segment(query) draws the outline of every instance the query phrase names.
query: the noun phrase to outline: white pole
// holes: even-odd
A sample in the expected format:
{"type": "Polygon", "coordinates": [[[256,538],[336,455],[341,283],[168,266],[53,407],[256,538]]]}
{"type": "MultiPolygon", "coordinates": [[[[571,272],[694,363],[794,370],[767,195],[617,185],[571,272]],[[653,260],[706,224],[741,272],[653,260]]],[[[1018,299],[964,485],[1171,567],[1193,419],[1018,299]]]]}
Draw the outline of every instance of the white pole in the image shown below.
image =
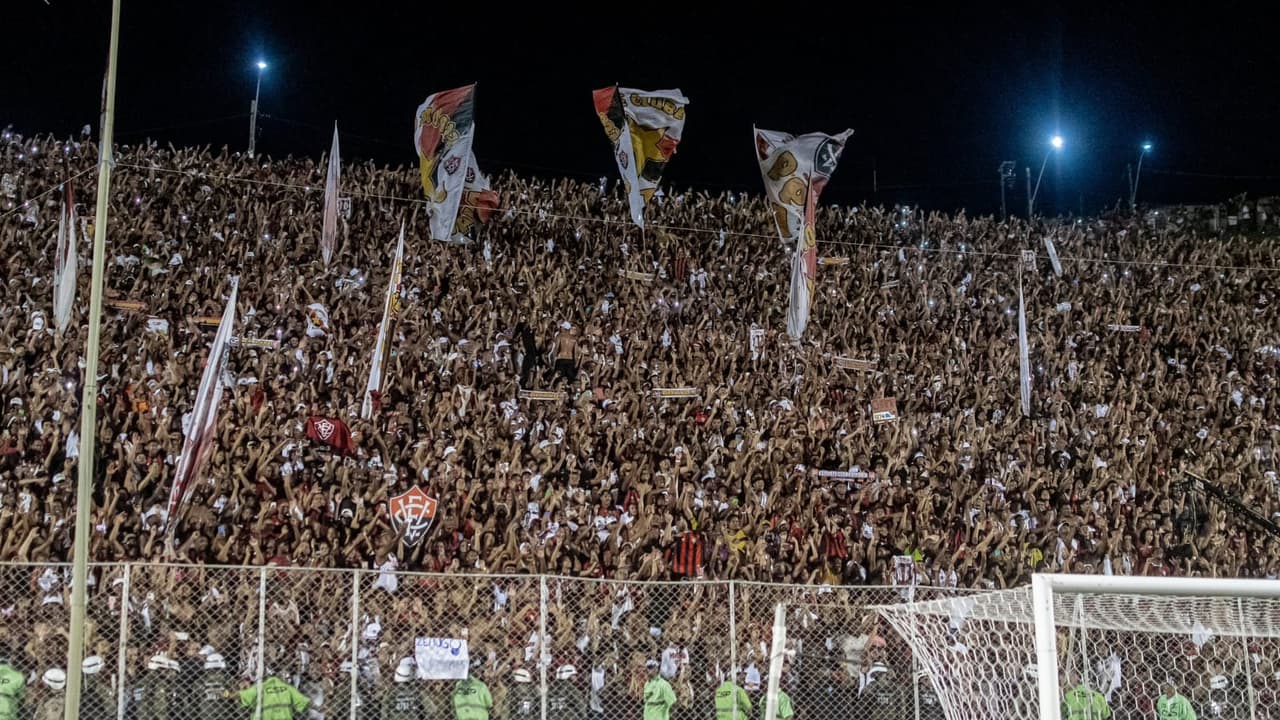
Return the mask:
{"type": "MultiPolygon", "coordinates": [[[[1035,200],[1038,194],[1038,190],[1040,186],[1044,171],[1047,165],[1047,161],[1052,153],[1052,149],[1046,154],[1037,178],[1034,190],[1029,199],[1029,219],[1033,215],[1035,200]]],[[[1028,168],[1028,181],[1030,168],[1028,168]]]]}
{"type": "MultiPolygon", "coordinates": [[[[736,682],[733,672],[737,666],[736,591],[736,581],[729,581],[729,614],[730,666],[727,671],[728,677],[736,682]]],[[[733,708],[734,718],[738,718],[737,693],[733,692],[733,708]]]]}
{"type": "Polygon", "coordinates": [[[771,644],[771,654],[769,663],[765,715],[763,720],[775,720],[778,706],[778,696],[786,649],[786,606],[781,602],[776,605],[771,644]]]}
{"type": "Polygon", "coordinates": [[[541,720],[547,720],[547,695],[548,691],[547,682],[547,667],[549,659],[549,653],[546,646],[547,638],[548,592],[546,575],[541,575],[540,581],[539,641],[536,646],[540,678],[541,720]]]}
{"type": "Polygon", "coordinates": [[[259,572],[259,593],[256,682],[256,694],[254,718],[258,719],[262,717],[263,685],[265,674],[265,615],[267,569],[265,565],[259,572]]]}
{"type": "Polygon", "coordinates": [[[1037,577],[1052,586],[1053,592],[1105,594],[1129,594],[1175,596],[1208,596],[1280,598],[1280,581],[1259,579],[1158,577],[1063,574],[1033,575],[1033,589],[1037,577]]]}
{"type": "Polygon", "coordinates": [[[1037,677],[1040,720],[1061,720],[1060,712],[1056,638],[1053,601],[1054,586],[1048,580],[1049,576],[1036,573],[1032,579],[1032,600],[1035,629],[1035,642],[1037,661],[1037,677]]]}
{"type": "MultiPolygon", "coordinates": [[[[1257,700],[1255,691],[1253,687],[1253,670],[1249,644],[1249,637],[1242,634],[1240,639],[1244,652],[1243,656],[1247,693],[1250,715],[1250,720],[1257,720],[1257,700]]],[[[1237,612],[1239,613],[1240,625],[1243,628],[1249,627],[1245,617],[1243,599],[1237,597],[1237,612]]]]}
{"type": "Polygon", "coordinates": [[[117,666],[117,720],[123,720],[125,715],[126,703],[127,671],[127,652],[129,633],[129,612],[131,573],[131,564],[125,563],[121,593],[121,606],[119,616],[120,627],[117,666]]]}
{"type": "Polygon", "coordinates": [[[352,575],[351,626],[351,652],[350,659],[352,670],[350,674],[350,702],[349,714],[350,720],[357,720],[358,695],[359,657],[359,642],[360,638],[359,617],[360,572],[357,568],[352,575]]]}
{"type": "Polygon", "coordinates": [[[82,669],[86,609],[90,522],[93,507],[92,494],[95,468],[96,414],[98,389],[99,343],[105,263],[105,246],[108,215],[120,9],[120,0],[113,0],[104,117],[99,140],[99,173],[96,203],[88,333],[81,405],[81,420],[73,549],[73,556],[67,660],[67,681],[64,711],[65,720],[78,720],[82,685],[82,669]]]}
{"type": "Polygon", "coordinates": [[[1130,202],[1131,212],[1136,212],[1136,195],[1140,179],[1143,160],[1147,151],[1144,149],[1139,156],[1139,161],[1137,165],[1137,170],[1135,174],[1131,190],[1130,202]]]}

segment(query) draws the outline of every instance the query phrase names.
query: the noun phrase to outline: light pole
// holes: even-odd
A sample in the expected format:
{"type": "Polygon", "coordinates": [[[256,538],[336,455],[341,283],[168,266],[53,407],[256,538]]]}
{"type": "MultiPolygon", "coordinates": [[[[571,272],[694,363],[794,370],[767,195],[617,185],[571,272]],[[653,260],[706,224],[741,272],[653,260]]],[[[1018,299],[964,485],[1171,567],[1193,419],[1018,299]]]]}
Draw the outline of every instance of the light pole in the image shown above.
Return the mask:
{"type": "MultiPolygon", "coordinates": [[[[1035,187],[1028,199],[1028,219],[1030,220],[1034,215],[1034,207],[1035,201],[1045,168],[1049,159],[1053,152],[1060,150],[1064,144],[1063,138],[1059,135],[1054,135],[1050,140],[1050,148],[1046,153],[1044,160],[1036,181],[1035,187]]],[[[1029,167],[1028,169],[1028,182],[1029,180],[1029,167]]]]}
{"type": "Polygon", "coordinates": [[[1152,150],[1153,146],[1152,142],[1146,141],[1141,146],[1136,174],[1130,177],[1130,192],[1129,203],[1131,214],[1136,213],[1136,196],[1143,160],[1146,154],[1152,150]]]}
{"type": "Polygon", "coordinates": [[[251,104],[250,133],[248,152],[249,157],[253,158],[255,154],[256,138],[256,120],[258,112],[258,108],[262,73],[267,67],[267,62],[259,60],[255,63],[258,71],[254,98],[251,104]]]}
{"type": "Polygon", "coordinates": [[[1013,181],[1015,166],[1014,161],[1003,161],[998,168],[998,172],[1000,180],[1001,194],[1001,217],[1002,221],[1007,220],[1006,195],[1006,187],[1011,186],[1013,181]]]}

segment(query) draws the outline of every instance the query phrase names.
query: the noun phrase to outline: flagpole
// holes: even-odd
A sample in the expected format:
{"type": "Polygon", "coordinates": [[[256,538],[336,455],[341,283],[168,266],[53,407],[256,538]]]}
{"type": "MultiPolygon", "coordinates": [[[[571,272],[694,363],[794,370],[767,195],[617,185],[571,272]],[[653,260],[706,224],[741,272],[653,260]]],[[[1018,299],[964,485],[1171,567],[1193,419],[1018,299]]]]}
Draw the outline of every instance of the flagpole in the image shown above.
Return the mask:
{"type": "Polygon", "coordinates": [[[93,484],[96,465],[95,459],[97,388],[105,247],[109,205],[109,195],[112,158],[114,109],[121,1],[113,0],[104,115],[99,141],[99,173],[94,224],[93,258],[84,379],[81,400],[81,417],[70,607],[70,620],[66,672],[67,682],[64,711],[64,720],[78,720],[82,682],[82,665],[86,609],[89,539],[93,484]]]}

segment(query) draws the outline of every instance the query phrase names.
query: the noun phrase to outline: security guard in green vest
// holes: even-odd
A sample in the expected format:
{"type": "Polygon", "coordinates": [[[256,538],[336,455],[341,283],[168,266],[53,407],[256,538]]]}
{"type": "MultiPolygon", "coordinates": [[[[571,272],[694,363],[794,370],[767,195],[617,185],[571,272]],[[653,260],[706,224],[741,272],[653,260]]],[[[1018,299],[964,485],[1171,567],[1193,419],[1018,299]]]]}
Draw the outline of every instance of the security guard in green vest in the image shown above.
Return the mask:
{"type": "Polygon", "coordinates": [[[468,678],[457,683],[453,691],[452,700],[455,720],[489,720],[493,705],[492,695],[481,677],[484,663],[483,656],[472,659],[468,678]]]}
{"type": "MultiPolygon", "coordinates": [[[[300,715],[306,711],[311,700],[294,687],[283,681],[272,670],[268,669],[264,673],[264,679],[261,685],[262,699],[262,710],[258,720],[293,720],[295,715],[300,715]]],[[[256,684],[238,692],[240,704],[245,708],[256,708],[259,688],[256,684]]]]}
{"type": "Polygon", "coordinates": [[[10,664],[11,657],[7,647],[0,647],[0,720],[17,720],[26,690],[26,684],[24,675],[10,664]]]}
{"type": "Polygon", "coordinates": [[[735,667],[716,690],[714,696],[716,720],[745,720],[750,717],[752,706],[745,689],[738,685],[735,681],[739,671],[735,667]]]}

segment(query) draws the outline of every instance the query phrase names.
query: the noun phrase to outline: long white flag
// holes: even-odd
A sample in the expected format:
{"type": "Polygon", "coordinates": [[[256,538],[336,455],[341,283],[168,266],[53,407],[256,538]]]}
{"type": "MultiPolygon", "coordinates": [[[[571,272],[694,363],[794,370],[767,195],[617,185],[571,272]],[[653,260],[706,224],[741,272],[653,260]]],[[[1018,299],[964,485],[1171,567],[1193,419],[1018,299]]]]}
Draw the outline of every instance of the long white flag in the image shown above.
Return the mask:
{"type": "Polygon", "coordinates": [[[384,367],[387,356],[391,322],[399,315],[405,226],[403,221],[384,301],[384,311],[373,353],[369,377],[362,404],[361,415],[363,419],[371,419],[375,411],[375,397],[379,405],[383,385],[384,367]]]}
{"type": "Polygon", "coordinates": [[[65,187],[62,209],[60,213],[56,248],[54,278],[54,298],[53,305],[56,328],[58,333],[64,332],[70,320],[75,297],[77,278],[77,256],[76,219],[72,186],[68,183],[65,187]]]}
{"type": "Polygon", "coordinates": [[[337,244],[337,232],[338,198],[340,175],[340,164],[338,131],[335,123],[331,152],[329,153],[325,190],[322,232],[320,242],[322,257],[325,267],[327,268],[337,244]]]}
{"type": "Polygon", "coordinates": [[[853,131],[847,130],[834,136],[818,132],[797,136],[758,128],[753,130],[755,149],[774,218],[781,238],[794,245],[791,272],[790,301],[787,317],[787,331],[792,338],[799,339],[807,326],[817,267],[815,224],[816,206],[821,193],[837,165],[845,143],[853,131]]]}
{"type": "Polygon", "coordinates": [[[1019,272],[1018,342],[1019,348],[1019,370],[1021,411],[1024,417],[1030,417],[1031,381],[1029,362],[1029,350],[1027,336],[1025,308],[1021,276],[1019,272]]]}
{"type": "Polygon", "coordinates": [[[164,520],[171,535],[204,465],[212,451],[216,438],[216,417],[223,389],[223,372],[229,340],[234,331],[235,311],[239,278],[232,278],[232,285],[229,299],[220,322],[204,368],[189,426],[185,434],[185,441],[177,466],[164,520]]]}

